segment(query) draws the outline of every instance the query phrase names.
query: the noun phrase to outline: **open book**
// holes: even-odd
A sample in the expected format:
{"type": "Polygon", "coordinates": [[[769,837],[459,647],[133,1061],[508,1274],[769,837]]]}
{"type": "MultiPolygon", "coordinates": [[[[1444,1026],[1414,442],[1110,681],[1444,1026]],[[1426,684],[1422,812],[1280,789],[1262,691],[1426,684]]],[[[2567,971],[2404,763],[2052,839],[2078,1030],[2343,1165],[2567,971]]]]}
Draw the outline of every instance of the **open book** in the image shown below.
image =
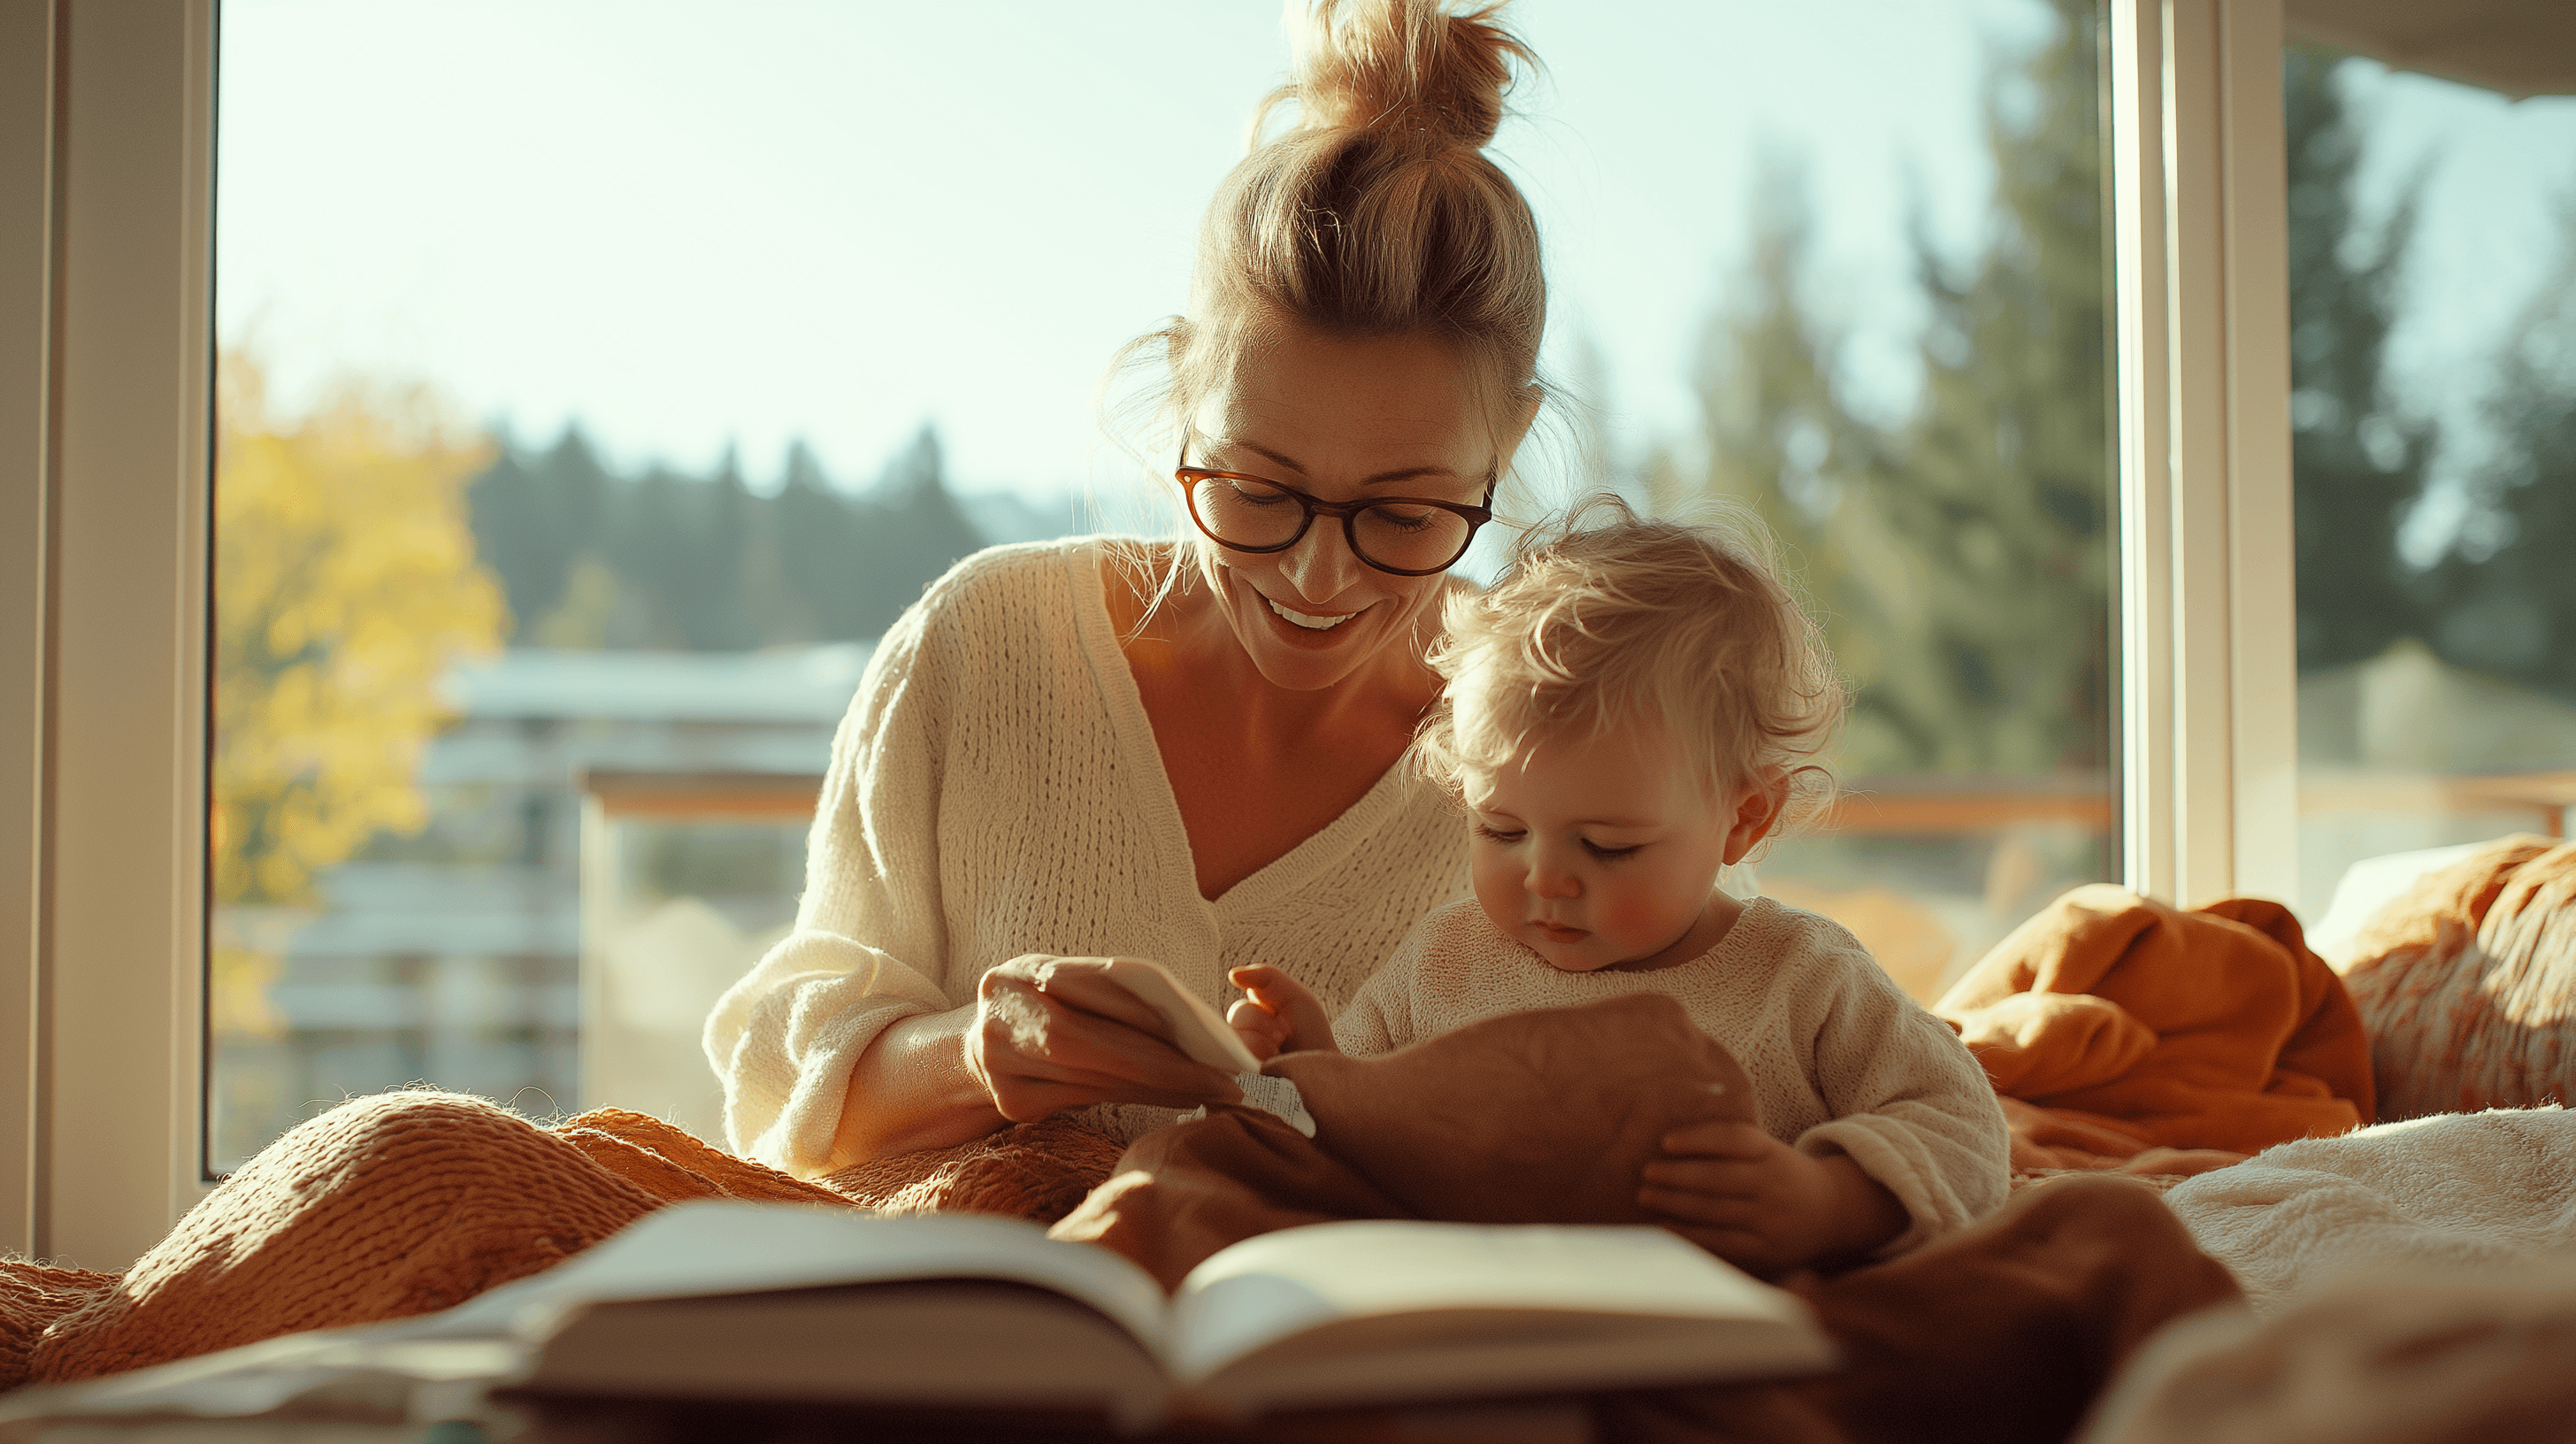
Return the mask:
{"type": "Polygon", "coordinates": [[[555,1272],[523,1297],[517,1327],[536,1347],[518,1389],[537,1396],[783,1401],[1099,1413],[1128,1428],[1176,1416],[1233,1421],[1276,1410],[1538,1394],[1809,1373],[1831,1367],[1834,1351],[1801,1304],[1657,1228],[1505,1227],[1398,1221],[1324,1223],[1250,1238],[1210,1257],[1170,1297],[1126,1258],[1093,1245],[1050,1240],[1034,1225],[978,1216],[884,1217],[796,1206],[711,1202],[665,1208],[555,1272]]]}

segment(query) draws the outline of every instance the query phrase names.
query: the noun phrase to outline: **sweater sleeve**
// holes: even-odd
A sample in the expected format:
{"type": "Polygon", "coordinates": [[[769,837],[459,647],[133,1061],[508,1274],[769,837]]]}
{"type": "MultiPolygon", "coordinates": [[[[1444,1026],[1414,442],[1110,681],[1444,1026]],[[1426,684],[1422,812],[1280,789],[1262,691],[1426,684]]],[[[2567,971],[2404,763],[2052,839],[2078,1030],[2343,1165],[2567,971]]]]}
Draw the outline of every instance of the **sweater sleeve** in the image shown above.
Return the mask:
{"type": "Polygon", "coordinates": [[[934,587],[881,640],[837,734],[808,844],[807,879],[794,929],[720,998],[705,1027],[704,1047],[724,1086],[727,1141],[734,1150],[801,1177],[826,1169],[852,1070],[861,1055],[885,1028],[901,1018],[953,1008],[941,905],[937,807],[946,753],[947,687],[956,671],[941,654],[937,618],[945,587],[934,587]]]}
{"type": "Polygon", "coordinates": [[[1878,1252],[1880,1258],[1896,1257],[1966,1225],[2001,1205],[2009,1189],[2009,1137],[2002,1111],[1981,1069],[1951,1029],[1898,990],[1855,941],[1843,938],[1824,946],[1842,975],[1828,993],[1833,1001],[1816,1034],[1810,1072],[1835,1118],[1802,1133],[1794,1146],[1812,1156],[1842,1153],[1899,1199],[1910,1226],[1878,1252]]]}

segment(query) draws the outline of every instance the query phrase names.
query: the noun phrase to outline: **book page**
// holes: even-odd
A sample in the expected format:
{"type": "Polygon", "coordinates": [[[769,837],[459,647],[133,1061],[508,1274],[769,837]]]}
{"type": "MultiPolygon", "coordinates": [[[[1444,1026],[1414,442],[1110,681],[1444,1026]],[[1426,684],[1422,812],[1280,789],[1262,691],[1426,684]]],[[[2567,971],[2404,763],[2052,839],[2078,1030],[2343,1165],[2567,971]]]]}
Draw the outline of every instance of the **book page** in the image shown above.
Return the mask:
{"type": "MultiPolygon", "coordinates": [[[[1801,1355],[1828,1360],[1832,1351],[1801,1302],[1657,1227],[1510,1227],[1401,1221],[1355,1221],[1318,1224],[1259,1236],[1222,1250],[1195,1269],[1175,1294],[1171,1359],[1175,1378],[1192,1382],[1279,1341],[1330,1325],[1401,1315],[1445,1313],[1507,1318],[1562,1312],[1571,1324],[1604,1316],[1740,1322],[1799,1341],[1801,1355]]],[[[1389,1339],[1386,1329],[1362,1329],[1358,1333],[1389,1339]]]]}
{"type": "Polygon", "coordinates": [[[1106,974],[1155,1011],[1172,1031],[1175,1044],[1191,1059],[1233,1073],[1260,1073],[1262,1065],[1216,1011],[1196,995],[1186,990],[1161,966],[1143,958],[1109,958],[1106,974]]]}
{"type": "Polygon", "coordinates": [[[1106,1248],[1047,1239],[1041,1227],[1017,1220],[964,1214],[892,1217],[830,1206],[704,1200],[665,1207],[552,1270],[453,1311],[469,1328],[503,1319],[522,1336],[541,1336],[568,1311],[586,1304],[947,1278],[987,1279],[1030,1284],[1064,1294],[1107,1315],[1159,1356],[1165,1344],[1167,1304],[1159,1287],[1142,1269],[1106,1248]]]}
{"type": "Polygon", "coordinates": [[[527,1387],[532,1393],[573,1396],[840,1403],[860,1406],[1104,1412],[1119,1427],[1145,1426],[1160,1417],[1170,1393],[1161,1363],[1119,1323],[1062,1293],[1015,1283],[953,1279],[598,1305],[574,1314],[545,1344],[527,1387]]]}

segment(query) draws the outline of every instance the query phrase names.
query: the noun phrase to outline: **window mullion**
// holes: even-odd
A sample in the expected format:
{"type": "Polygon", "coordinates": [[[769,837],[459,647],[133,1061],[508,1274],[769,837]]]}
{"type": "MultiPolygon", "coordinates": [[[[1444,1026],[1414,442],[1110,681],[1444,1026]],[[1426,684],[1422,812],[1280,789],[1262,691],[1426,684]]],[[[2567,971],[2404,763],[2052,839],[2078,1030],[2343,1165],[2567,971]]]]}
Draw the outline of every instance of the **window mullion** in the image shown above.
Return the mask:
{"type": "Polygon", "coordinates": [[[156,0],[152,3],[72,6],[64,127],[57,504],[47,968],[50,1096],[40,1251],[94,1268],[120,1268],[151,1245],[201,1192],[200,1125],[210,386],[212,0],[156,0]]]}
{"type": "Polygon", "coordinates": [[[0,457],[0,635],[0,1056],[8,1071],[0,1086],[0,1249],[33,1254],[38,1244],[42,1087],[40,939],[42,932],[48,633],[48,555],[52,508],[50,409],[55,220],[54,177],[58,4],[0,6],[0,339],[0,457]]]}
{"type": "Polygon", "coordinates": [[[2288,897],[2296,878],[2294,669],[2291,664],[2285,301],[2278,83],[2280,27],[2278,0],[2117,0],[2113,8],[2114,214],[2118,298],[2123,559],[2125,825],[2130,886],[2151,896],[2186,902],[2249,889],[2288,897]]]}

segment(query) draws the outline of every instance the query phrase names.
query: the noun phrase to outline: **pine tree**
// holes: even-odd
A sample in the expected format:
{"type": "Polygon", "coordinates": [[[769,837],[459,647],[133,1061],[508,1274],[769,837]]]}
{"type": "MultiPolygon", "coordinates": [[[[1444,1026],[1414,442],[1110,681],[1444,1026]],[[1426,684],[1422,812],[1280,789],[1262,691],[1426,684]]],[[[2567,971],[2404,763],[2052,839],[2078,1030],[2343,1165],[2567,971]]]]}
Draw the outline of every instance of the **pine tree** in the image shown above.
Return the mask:
{"type": "Polygon", "coordinates": [[[693,546],[685,563],[670,578],[675,617],[684,642],[692,650],[743,650],[763,642],[752,625],[748,580],[756,524],[753,513],[757,505],[742,477],[737,450],[729,444],[712,478],[691,489],[693,546]]]}
{"type": "Polygon", "coordinates": [[[855,636],[877,636],[937,578],[958,560],[981,548],[983,542],[946,487],[943,452],[935,428],[926,424],[911,443],[890,460],[880,482],[864,500],[859,545],[848,559],[858,591],[855,636]]]}
{"type": "Polygon", "coordinates": [[[1955,276],[1917,225],[1917,274],[1933,312],[1923,343],[1924,393],[1914,417],[1882,452],[1867,493],[1895,555],[1861,570],[1890,626],[1856,706],[1856,721],[1912,769],[1999,773],[2100,769],[2109,762],[2112,583],[2109,358],[2098,12],[2082,0],[2057,0],[2058,26],[2042,47],[1988,80],[1985,125],[1998,176],[1989,243],[1964,275],[1955,276]]]}
{"type": "Polygon", "coordinates": [[[2111,546],[2108,342],[2097,14],[2084,0],[2058,0],[2059,25],[2043,47],[1989,77],[1985,124],[1999,173],[1989,241],[1975,261],[1954,274],[1917,227],[1917,274],[1933,313],[1921,346],[1925,389],[1911,418],[1884,429],[1852,414],[1837,392],[1838,340],[1800,295],[1808,237],[1802,206],[1776,173],[1764,182],[1744,299],[1720,314],[1704,376],[1709,490],[1745,498],[1780,533],[1826,615],[1828,636],[1858,689],[1843,764],[1851,772],[2012,773],[2101,769],[2109,760],[2111,546]]]}
{"type": "Polygon", "coordinates": [[[2446,604],[2434,641],[2446,660],[2576,700],[2576,547],[2576,226],[2571,226],[2560,261],[2530,303],[2504,348],[2496,385],[2484,408],[2498,441],[2473,485],[2477,510],[2437,570],[2437,591],[2446,604]]]}
{"type": "Polygon", "coordinates": [[[619,499],[606,535],[608,559],[622,599],[634,605],[622,608],[607,640],[610,646],[664,649],[684,649],[690,637],[685,615],[690,588],[683,574],[693,561],[697,544],[691,534],[691,491],[701,483],[657,462],[632,484],[619,488],[619,499]]]}
{"type": "Polygon", "coordinates": [[[553,446],[540,456],[525,456],[505,440],[492,464],[470,483],[466,492],[478,560],[502,579],[517,638],[528,641],[542,620],[563,602],[568,581],[581,555],[597,548],[609,501],[610,477],[578,422],[569,424],[553,446]]]}
{"type": "Polygon", "coordinates": [[[2398,530],[2422,493],[2437,434],[2431,421],[2405,415],[2390,398],[2384,376],[2385,351],[2420,190],[2420,173],[2366,248],[2353,191],[2364,139],[2347,106],[2348,61],[2296,46],[2284,55],[2298,663],[2302,672],[2367,660],[2401,637],[2428,633],[2424,589],[2398,552],[2398,530]]]}
{"type": "Polygon", "coordinates": [[[836,491],[811,448],[801,437],[789,445],[781,488],[769,504],[770,559],[775,571],[768,579],[778,608],[763,630],[767,641],[807,642],[855,635],[855,609],[847,559],[854,550],[855,519],[850,502],[836,491]]]}
{"type": "MultiPolygon", "coordinates": [[[[1814,244],[1811,204],[1795,158],[1776,152],[1764,157],[1756,174],[1750,253],[1704,337],[1697,374],[1706,460],[1704,492],[1748,507],[1768,528],[1822,619],[1838,662],[1855,676],[1873,673],[1885,624],[1875,596],[1853,576],[1855,546],[1867,552],[1867,510],[1859,492],[1880,440],[1845,404],[1838,378],[1842,336],[1812,308],[1807,277],[1814,244]]],[[[1649,462],[1647,491],[1659,509],[1675,510],[1677,468],[1668,457],[1649,462]]]]}

